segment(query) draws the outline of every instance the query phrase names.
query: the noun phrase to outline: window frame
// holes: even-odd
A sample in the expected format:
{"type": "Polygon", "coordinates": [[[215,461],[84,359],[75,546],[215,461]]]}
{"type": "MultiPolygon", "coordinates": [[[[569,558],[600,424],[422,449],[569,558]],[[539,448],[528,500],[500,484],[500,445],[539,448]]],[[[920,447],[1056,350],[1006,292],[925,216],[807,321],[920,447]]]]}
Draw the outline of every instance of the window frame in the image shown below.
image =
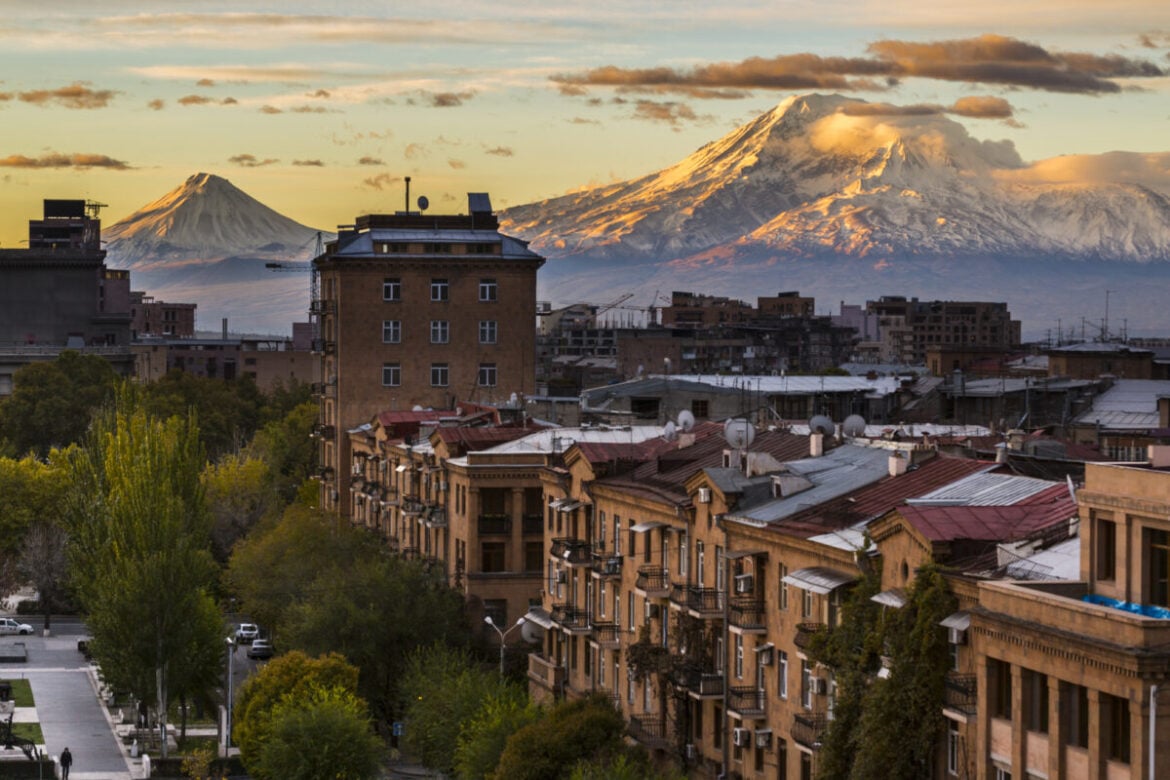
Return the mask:
{"type": "Polygon", "coordinates": [[[494,387],[498,386],[498,371],[497,364],[493,363],[480,363],[477,372],[477,387],[494,387]]]}
{"type": "Polygon", "coordinates": [[[382,296],[383,302],[401,302],[402,298],[402,283],[400,277],[388,277],[383,279],[382,296]]]}
{"type": "Polygon", "coordinates": [[[398,362],[388,362],[382,364],[382,387],[401,387],[401,364],[398,362]],[[387,381],[389,377],[392,381],[387,381]]]}
{"type": "Polygon", "coordinates": [[[382,320],[382,344],[401,344],[402,320],[382,320]]]}
{"type": "Polygon", "coordinates": [[[480,345],[493,345],[498,343],[498,321],[494,320],[480,320],[478,327],[478,336],[480,345]]]}
{"type": "Polygon", "coordinates": [[[441,363],[432,363],[430,368],[431,387],[448,387],[450,383],[449,364],[445,362],[441,363]]]}
{"type": "Polygon", "coordinates": [[[450,298],[450,282],[448,278],[432,278],[430,282],[430,301],[433,303],[442,303],[449,302],[450,298]]]}
{"type": "Polygon", "coordinates": [[[478,298],[479,302],[488,303],[493,303],[498,301],[498,281],[493,278],[479,279],[478,294],[478,298]]]}
{"type": "Polygon", "coordinates": [[[446,344],[450,343],[450,322],[447,320],[430,320],[430,343],[437,345],[446,344]]]}

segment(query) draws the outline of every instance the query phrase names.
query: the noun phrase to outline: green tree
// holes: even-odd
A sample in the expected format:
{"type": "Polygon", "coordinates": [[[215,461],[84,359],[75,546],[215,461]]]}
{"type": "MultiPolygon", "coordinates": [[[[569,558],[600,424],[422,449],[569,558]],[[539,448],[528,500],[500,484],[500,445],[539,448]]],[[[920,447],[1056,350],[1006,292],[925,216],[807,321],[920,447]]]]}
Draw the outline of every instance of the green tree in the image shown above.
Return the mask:
{"type": "Polygon", "coordinates": [[[318,454],[316,441],[310,435],[317,420],[318,410],[317,404],[311,401],[305,401],[293,407],[276,419],[267,423],[254,436],[250,449],[252,455],[263,460],[269,467],[268,477],[274,489],[286,503],[294,499],[297,489],[316,472],[318,454]]]}
{"type": "Polygon", "coordinates": [[[260,749],[260,754],[251,771],[259,780],[318,780],[323,777],[338,780],[362,780],[377,777],[383,746],[372,732],[366,703],[349,690],[339,686],[327,688],[315,684],[303,695],[288,694],[273,708],[267,737],[260,749]]]}
{"type": "Polygon", "coordinates": [[[287,697],[296,700],[306,700],[313,689],[356,691],[358,670],[339,654],[333,653],[314,659],[299,651],[291,651],[280,655],[269,662],[243,684],[237,696],[233,714],[233,737],[240,748],[243,761],[250,771],[258,764],[263,748],[269,737],[273,716],[278,704],[287,697]]]}
{"type": "Polygon", "coordinates": [[[0,428],[6,441],[9,455],[21,455],[32,452],[43,458],[54,448],[62,448],[81,440],[95,411],[111,399],[120,378],[104,358],[65,350],[52,362],[27,364],[13,375],[13,392],[0,405],[0,428]]]}
{"type": "Polygon", "coordinates": [[[496,770],[489,776],[489,780],[554,780],[568,774],[578,762],[597,760],[622,753],[625,720],[604,696],[559,703],[545,717],[522,728],[509,737],[496,770]]]}
{"type": "Polygon", "coordinates": [[[229,453],[204,469],[203,480],[209,510],[211,514],[213,552],[218,562],[226,563],[234,545],[271,512],[277,511],[279,499],[270,485],[269,468],[263,460],[241,453],[229,453]]]}
{"type": "Polygon", "coordinates": [[[258,428],[263,400],[253,381],[247,377],[231,381],[197,376],[175,369],[160,379],[143,387],[143,404],[152,415],[163,420],[173,417],[185,418],[193,410],[199,422],[200,438],[208,454],[215,460],[226,453],[238,451],[250,440],[258,428]]]}
{"type": "Polygon", "coordinates": [[[97,416],[84,448],[70,452],[66,509],[71,540],[70,565],[92,637],[91,648],[108,681],[147,701],[156,701],[160,725],[164,727],[170,696],[199,694],[217,680],[223,626],[210,593],[217,571],[209,549],[209,526],[200,475],[204,460],[193,418],[152,419],[138,403],[132,387],[120,391],[116,404],[97,416]]]}
{"type": "Polygon", "coordinates": [[[520,729],[539,719],[543,713],[531,701],[525,688],[514,683],[503,685],[495,694],[488,696],[474,716],[462,724],[456,749],[454,767],[456,776],[464,780],[479,780],[494,771],[499,762],[508,738],[520,729]]]}
{"type": "Polygon", "coordinates": [[[26,535],[30,527],[41,518],[52,519],[58,515],[61,478],[59,469],[32,456],[20,459],[0,458],[0,596],[27,581],[18,566],[26,535]]]}

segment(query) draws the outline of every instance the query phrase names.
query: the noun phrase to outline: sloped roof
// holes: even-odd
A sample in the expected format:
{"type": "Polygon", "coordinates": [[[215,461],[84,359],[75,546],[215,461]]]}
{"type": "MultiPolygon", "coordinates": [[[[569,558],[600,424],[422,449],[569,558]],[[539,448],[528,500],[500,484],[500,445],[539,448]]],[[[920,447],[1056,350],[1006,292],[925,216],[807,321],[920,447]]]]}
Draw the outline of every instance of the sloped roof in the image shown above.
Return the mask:
{"type": "Polygon", "coordinates": [[[526,436],[533,432],[531,428],[509,427],[478,427],[453,426],[438,428],[435,433],[441,440],[449,444],[459,444],[461,449],[465,451],[477,451],[485,449],[526,436]]]}
{"type": "Polygon", "coordinates": [[[1005,542],[1024,539],[1058,525],[1065,525],[1078,514],[1076,504],[1064,485],[1056,484],[1022,502],[1006,505],[922,506],[906,506],[899,510],[903,518],[932,542],[948,542],[958,540],[1005,542]]]}
{"type": "Polygon", "coordinates": [[[974,474],[907,502],[916,505],[929,505],[968,506],[992,505],[1003,506],[1015,504],[1052,488],[1055,483],[1045,480],[1003,473],[989,472],[974,474]]]}
{"type": "Polygon", "coordinates": [[[1158,428],[1160,423],[1157,407],[1157,399],[1161,396],[1170,396],[1170,380],[1148,380],[1122,379],[1117,381],[1107,391],[1093,399],[1092,406],[1075,418],[1074,425],[1096,425],[1115,430],[1146,430],[1158,428]]]}

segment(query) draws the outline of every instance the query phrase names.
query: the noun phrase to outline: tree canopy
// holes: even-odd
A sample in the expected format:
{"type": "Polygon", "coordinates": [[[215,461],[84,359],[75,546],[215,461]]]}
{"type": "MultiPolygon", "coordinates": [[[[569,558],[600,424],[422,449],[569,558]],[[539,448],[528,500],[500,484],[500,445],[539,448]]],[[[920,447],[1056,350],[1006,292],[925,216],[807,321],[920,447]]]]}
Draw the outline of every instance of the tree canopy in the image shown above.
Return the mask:
{"type": "Polygon", "coordinates": [[[44,459],[53,448],[63,448],[82,439],[95,412],[111,399],[120,380],[108,361],[101,357],[65,350],[52,362],[27,364],[14,373],[12,393],[0,403],[0,425],[6,454],[16,456],[33,453],[44,459]]]}

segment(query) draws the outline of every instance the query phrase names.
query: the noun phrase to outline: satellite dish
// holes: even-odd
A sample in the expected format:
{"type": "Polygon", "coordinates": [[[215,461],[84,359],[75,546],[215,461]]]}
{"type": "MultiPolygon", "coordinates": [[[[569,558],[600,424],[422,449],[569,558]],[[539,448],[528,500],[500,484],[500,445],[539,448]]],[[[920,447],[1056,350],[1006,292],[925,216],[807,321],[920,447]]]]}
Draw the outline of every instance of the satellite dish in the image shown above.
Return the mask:
{"type": "Polygon", "coordinates": [[[690,410],[681,410],[678,415],[677,422],[678,428],[684,432],[688,432],[693,429],[695,422],[695,416],[690,410]]]}
{"type": "Polygon", "coordinates": [[[456,407],[455,412],[457,417],[461,417],[464,416],[464,411],[462,407],[456,407]]]}
{"type": "Polygon", "coordinates": [[[830,417],[824,415],[816,415],[809,420],[810,433],[818,433],[826,435],[833,435],[835,431],[835,425],[830,417]]]}
{"type": "Polygon", "coordinates": [[[678,436],[678,430],[673,422],[668,421],[664,426],[662,437],[666,442],[672,442],[676,440],[678,436]]]}
{"type": "Polygon", "coordinates": [[[845,435],[852,437],[859,437],[864,435],[866,427],[866,420],[860,415],[854,414],[847,417],[843,423],[843,431],[845,435]]]}
{"type": "Polygon", "coordinates": [[[664,357],[663,361],[664,365],[665,373],[669,374],[671,369],[671,361],[670,357],[664,357]]]}
{"type": "Polygon", "coordinates": [[[729,445],[733,448],[739,450],[745,449],[751,445],[755,436],[755,427],[745,419],[734,418],[726,421],[724,427],[724,436],[729,445]]]}
{"type": "Polygon", "coordinates": [[[543,629],[534,621],[528,618],[521,626],[521,635],[524,641],[529,644],[537,644],[543,641],[543,629]]]}
{"type": "Polygon", "coordinates": [[[417,201],[418,206],[420,211],[425,211],[429,206],[429,199],[425,196],[420,196],[417,201]]]}
{"type": "Polygon", "coordinates": [[[424,411],[424,407],[422,407],[422,406],[417,404],[412,407],[412,411],[415,412],[420,412],[424,411]]]}

